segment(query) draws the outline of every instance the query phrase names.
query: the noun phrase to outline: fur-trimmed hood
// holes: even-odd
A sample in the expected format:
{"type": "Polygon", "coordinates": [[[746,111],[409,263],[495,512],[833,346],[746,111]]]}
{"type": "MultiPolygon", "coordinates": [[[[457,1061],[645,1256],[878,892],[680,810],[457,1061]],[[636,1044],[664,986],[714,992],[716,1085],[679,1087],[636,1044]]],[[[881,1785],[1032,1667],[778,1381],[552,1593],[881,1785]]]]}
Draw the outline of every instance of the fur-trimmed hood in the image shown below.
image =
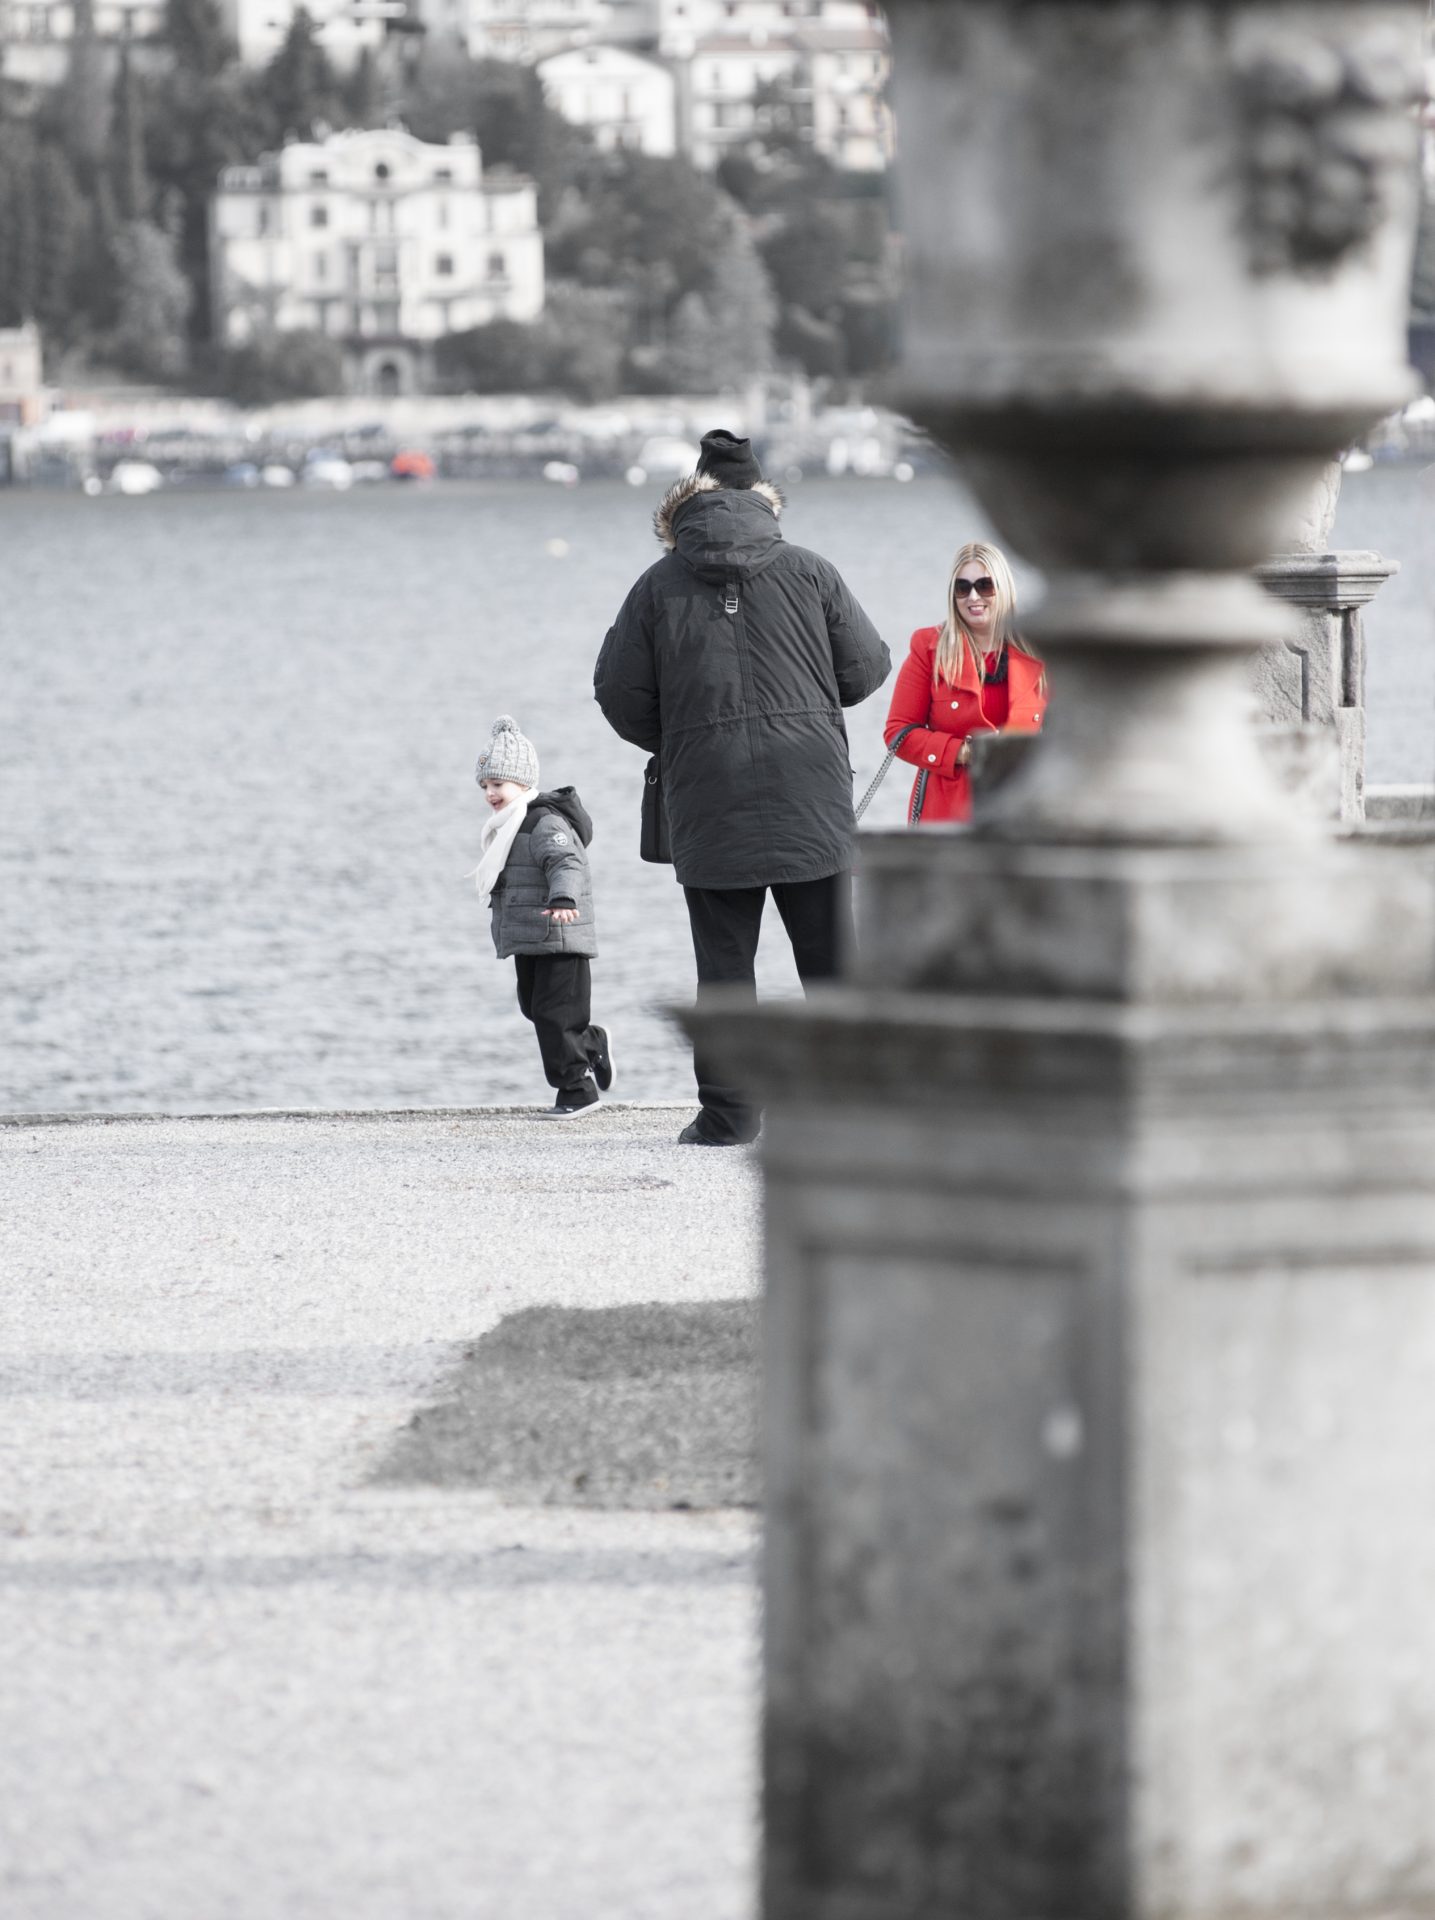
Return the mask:
{"type": "Polygon", "coordinates": [[[668,551],[678,553],[696,572],[748,572],[762,569],[782,542],[777,523],[784,502],[778,489],[766,480],[744,489],[726,489],[709,474],[693,474],[680,479],[667,492],[653,515],[654,534],[668,551]]]}

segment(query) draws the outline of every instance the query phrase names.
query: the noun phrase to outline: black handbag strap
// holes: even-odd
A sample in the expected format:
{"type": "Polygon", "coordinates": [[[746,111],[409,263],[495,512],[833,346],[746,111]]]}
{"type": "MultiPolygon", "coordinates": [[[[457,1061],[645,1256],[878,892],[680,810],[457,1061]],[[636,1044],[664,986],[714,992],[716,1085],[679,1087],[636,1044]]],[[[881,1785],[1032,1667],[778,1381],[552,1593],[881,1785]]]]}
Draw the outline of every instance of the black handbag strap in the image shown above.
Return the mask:
{"type": "Polygon", "coordinates": [[[895,736],[880,768],[854,809],[854,820],[860,821],[890,768],[900,746],[907,735],[919,728],[923,722],[913,722],[902,728],[895,736]]]}

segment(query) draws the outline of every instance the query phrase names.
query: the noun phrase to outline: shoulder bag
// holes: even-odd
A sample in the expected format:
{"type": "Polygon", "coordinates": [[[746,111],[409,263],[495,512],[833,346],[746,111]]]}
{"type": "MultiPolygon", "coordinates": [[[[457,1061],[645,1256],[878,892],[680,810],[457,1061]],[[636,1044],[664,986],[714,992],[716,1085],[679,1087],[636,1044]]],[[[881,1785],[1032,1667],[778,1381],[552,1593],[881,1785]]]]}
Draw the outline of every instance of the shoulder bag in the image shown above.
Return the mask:
{"type": "Polygon", "coordinates": [[[648,863],[672,864],[665,803],[663,795],[659,758],[650,758],[645,769],[640,822],[640,857],[648,863]]]}

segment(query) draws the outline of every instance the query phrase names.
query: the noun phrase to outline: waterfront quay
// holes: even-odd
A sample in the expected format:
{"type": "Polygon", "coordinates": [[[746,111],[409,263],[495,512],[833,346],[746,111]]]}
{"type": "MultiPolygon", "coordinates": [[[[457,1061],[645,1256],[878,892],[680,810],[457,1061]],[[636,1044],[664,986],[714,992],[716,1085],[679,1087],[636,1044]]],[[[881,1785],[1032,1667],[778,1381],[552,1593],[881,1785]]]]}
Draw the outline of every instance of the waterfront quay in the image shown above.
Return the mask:
{"type": "Polygon", "coordinates": [[[576,1124],[543,1127],[528,1109],[6,1121],[0,1128],[4,1331],[0,1383],[0,1911],[10,1920],[440,1920],[736,1920],[752,1914],[756,1843],[756,1599],[750,1422],[751,1331],[759,1274],[757,1166],[749,1152],[698,1154],[674,1143],[689,1108],[612,1105],[576,1124]]]}

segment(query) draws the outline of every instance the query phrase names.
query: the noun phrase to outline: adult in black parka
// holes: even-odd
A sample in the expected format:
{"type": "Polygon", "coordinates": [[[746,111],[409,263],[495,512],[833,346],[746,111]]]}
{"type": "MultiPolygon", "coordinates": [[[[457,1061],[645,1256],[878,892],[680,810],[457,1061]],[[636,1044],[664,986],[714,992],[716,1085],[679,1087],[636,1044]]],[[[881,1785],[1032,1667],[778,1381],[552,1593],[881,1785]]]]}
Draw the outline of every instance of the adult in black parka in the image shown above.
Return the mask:
{"type": "MultiPolygon", "coordinates": [[[[704,436],[697,471],[671,488],[654,517],[655,532],[667,551],[633,586],[603,644],[595,674],[595,697],[618,735],[659,757],[675,874],[685,891],[700,986],[743,984],[755,991],[754,964],[765,893],[771,887],[804,983],[833,976],[850,933],[850,866],[855,823],[847,737],[841,711],[873,694],[891,671],[888,649],[832,564],[783,540],[777,525],[782,498],[763,478],[749,441],[719,429],[704,436]]],[[[687,1144],[727,1145],[753,1138],[761,1116],[698,1056],[695,1065],[702,1111],[679,1137],[687,1144]]]]}

